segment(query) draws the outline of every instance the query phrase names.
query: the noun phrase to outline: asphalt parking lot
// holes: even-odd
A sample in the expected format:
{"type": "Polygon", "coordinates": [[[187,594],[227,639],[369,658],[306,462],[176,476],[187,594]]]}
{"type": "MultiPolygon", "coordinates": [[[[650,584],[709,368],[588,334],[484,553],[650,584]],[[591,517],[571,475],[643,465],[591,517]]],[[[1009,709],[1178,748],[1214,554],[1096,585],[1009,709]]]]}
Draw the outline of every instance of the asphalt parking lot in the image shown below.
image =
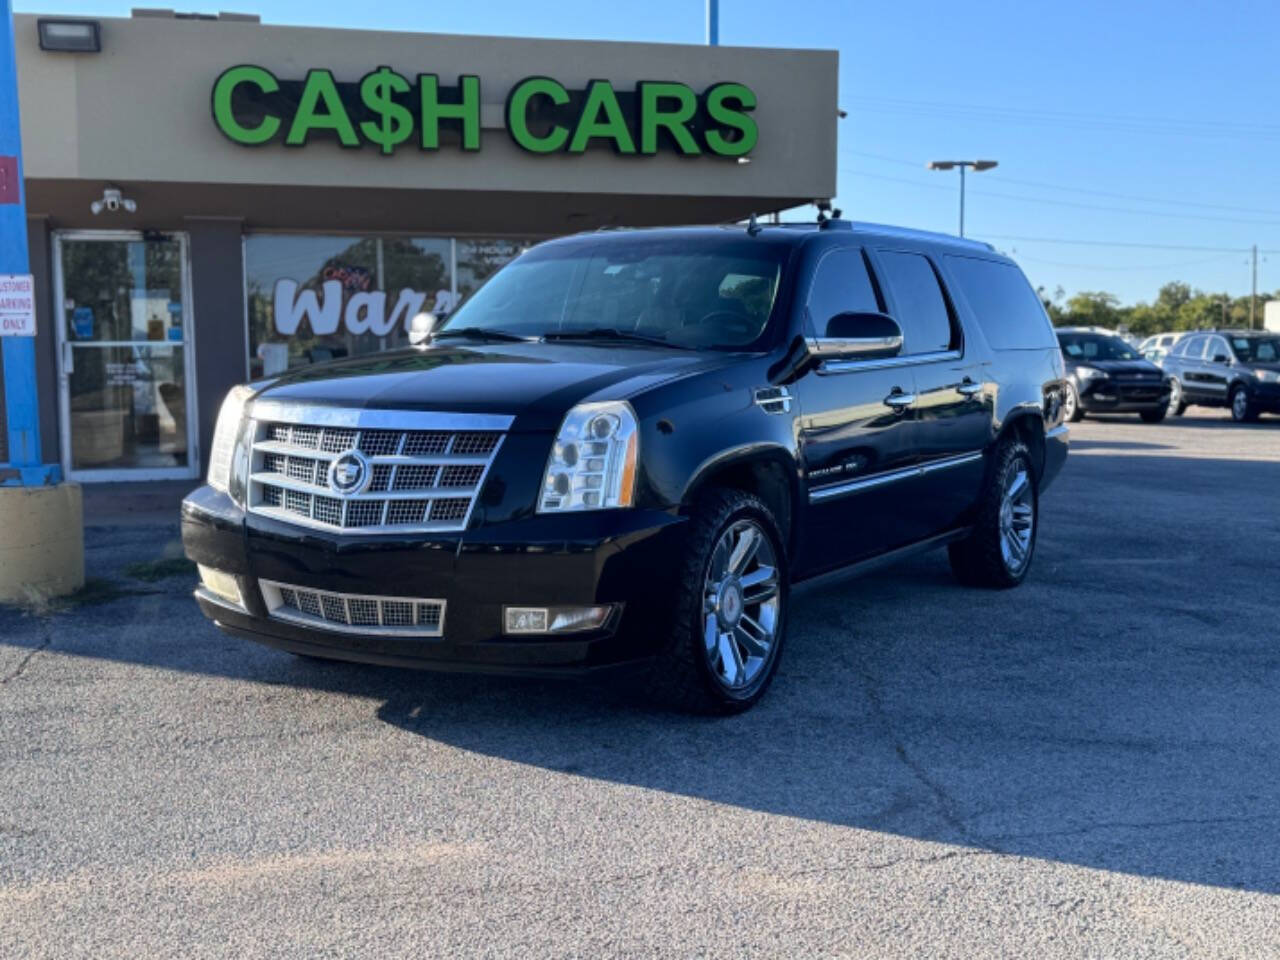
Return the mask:
{"type": "Polygon", "coordinates": [[[1035,570],[1019,591],[985,594],[954,585],[942,553],[798,598],[781,674],[761,707],[737,719],[708,720],[649,711],[601,686],[409,673],[306,661],[221,635],[197,615],[187,575],[154,562],[177,552],[177,528],[138,522],[89,530],[90,592],[59,613],[0,610],[0,956],[878,956],[1280,956],[1280,417],[1240,427],[1210,412],[1148,426],[1130,417],[1075,425],[1070,463],[1045,499],[1035,570]]]}

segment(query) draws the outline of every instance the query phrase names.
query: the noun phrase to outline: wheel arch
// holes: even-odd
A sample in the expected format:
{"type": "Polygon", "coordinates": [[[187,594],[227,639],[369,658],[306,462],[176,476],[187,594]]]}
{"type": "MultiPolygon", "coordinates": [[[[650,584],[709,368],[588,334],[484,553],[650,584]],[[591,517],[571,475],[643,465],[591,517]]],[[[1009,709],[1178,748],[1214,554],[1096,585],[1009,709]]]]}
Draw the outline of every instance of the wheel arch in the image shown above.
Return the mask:
{"type": "Polygon", "coordinates": [[[1037,483],[1043,478],[1046,460],[1046,443],[1043,417],[1039,409],[1014,410],[1005,420],[991,447],[994,452],[1007,438],[1013,437],[1022,441],[1030,452],[1037,483]]]}
{"type": "Polygon", "coordinates": [[[681,512],[688,513],[705,490],[719,487],[746,491],[758,496],[772,511],[783,534],[788,557],[794,557],[799,486],[798,468],[792,453],[783,445],[771,443],[746,444],[723,451],[703,462],[694,472],[682,495],[680,507],[681,512]]]}

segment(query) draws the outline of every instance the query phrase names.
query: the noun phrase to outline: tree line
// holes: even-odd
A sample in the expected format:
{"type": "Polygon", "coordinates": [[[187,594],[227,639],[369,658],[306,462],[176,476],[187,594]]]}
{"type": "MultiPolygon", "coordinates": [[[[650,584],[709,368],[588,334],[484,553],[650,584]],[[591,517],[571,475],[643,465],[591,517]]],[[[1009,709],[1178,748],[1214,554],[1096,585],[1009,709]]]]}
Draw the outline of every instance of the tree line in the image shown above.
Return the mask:
{"type": "MultiPolygon", "coordinates": [[[[1105,291],[1082,291],[1067,299],[1061,286],[1050,294],[1041,286],[1037,291],[1054,325],[1093,325],[1113,329],[1126,328],[1131,334],[1143,336],[1161,332],[1224,327],[1247,328],[1250,324],[1250,299],[1248,295],[1237,297],[1194,289],[1187,283],[1171,282],[1162,286],[1153,302],[1122,305],[1117,296],[1105,291]]],[[[1254,325],[1261,325],[1264,301],[1280,298],[1280,290],[1272,294],[1259,293],[1256,301],[1254,325]]]]}

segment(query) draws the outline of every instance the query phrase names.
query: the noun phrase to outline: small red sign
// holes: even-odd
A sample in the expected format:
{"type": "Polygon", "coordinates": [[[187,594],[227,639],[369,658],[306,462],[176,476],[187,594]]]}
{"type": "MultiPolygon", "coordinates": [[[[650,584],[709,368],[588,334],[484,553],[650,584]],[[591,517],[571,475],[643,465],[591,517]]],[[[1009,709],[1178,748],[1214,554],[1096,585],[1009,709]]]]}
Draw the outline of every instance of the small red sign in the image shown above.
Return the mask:
{"type": "Polygon", "coordinates": [[[0,156],[0,204],[17,204],[20,199],[20,192],[18,178],[18,161],[16,156],[0,156]]]}

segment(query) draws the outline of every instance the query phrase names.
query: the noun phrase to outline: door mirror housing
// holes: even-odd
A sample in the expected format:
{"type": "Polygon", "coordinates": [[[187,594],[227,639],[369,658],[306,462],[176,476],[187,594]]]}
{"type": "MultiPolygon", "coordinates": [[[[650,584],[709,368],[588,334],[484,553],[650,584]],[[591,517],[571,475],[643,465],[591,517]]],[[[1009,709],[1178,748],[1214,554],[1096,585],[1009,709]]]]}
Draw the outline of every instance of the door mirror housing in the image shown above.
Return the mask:
{"type": "Polygon", "coordinates": [[[1213,362],[1221,364],[1227,364],[1231,361],[1228,355],[1219,353],[1214,356],[1213,362]]]}
{"type": "Polygon", "coordinates": [[[835,315],[828,321],[823,335],[809,340],[809,352],[818,359],[873,359],[893,357],[900,353],[903,345],[902,330],[895,320],[886,314],[877,312],[846,312],[835,315]]]}
{"type": "Polygon", "coordinates": [[[409,343],[414,346],[422,345],[430,339],[432,333],[438,324],[438,318],[432,313],[423,312],[414,315],[410,321],[408,336],[409,343]]]}

